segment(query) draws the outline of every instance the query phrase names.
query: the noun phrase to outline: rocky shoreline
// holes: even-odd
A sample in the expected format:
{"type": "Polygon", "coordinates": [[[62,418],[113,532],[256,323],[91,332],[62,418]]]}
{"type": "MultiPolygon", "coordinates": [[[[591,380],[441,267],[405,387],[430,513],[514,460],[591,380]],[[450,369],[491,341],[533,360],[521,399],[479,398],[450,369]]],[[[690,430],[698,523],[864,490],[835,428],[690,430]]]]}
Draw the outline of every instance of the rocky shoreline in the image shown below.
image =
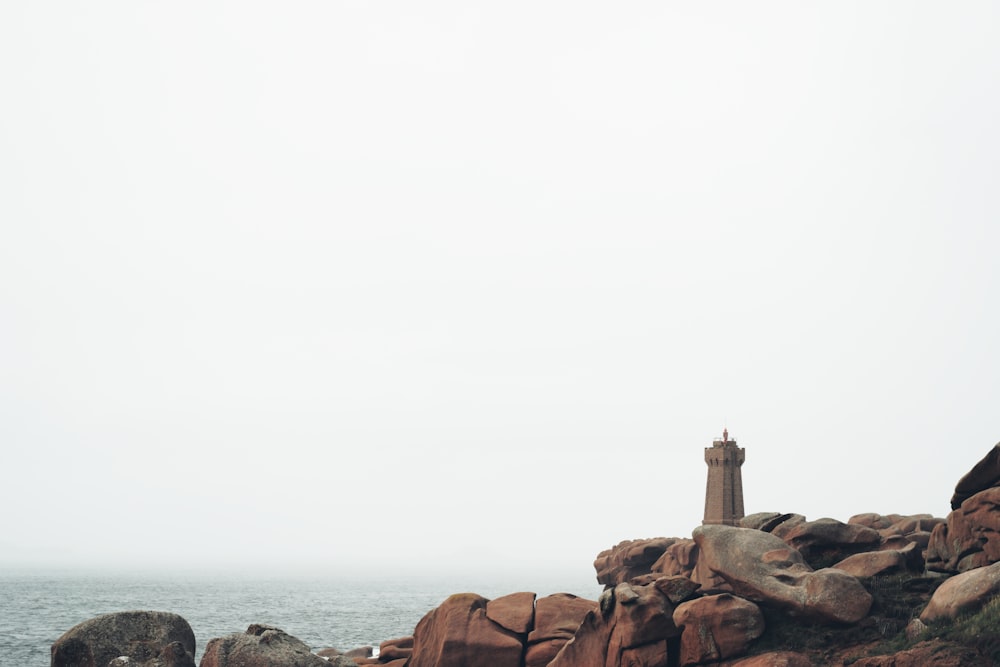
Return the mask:
{"type": "MultiPolygon", "coordinates": [[[[490,600],[472,593],[453,594],[421,619],[411,635],[382,642],[376,658],[372,646],[341,654],[331,649],[313,653],[307,645],[276,627],[254,624],[245,631],[209,640],[199,667],[355,667],[360,664],[393,667],[684,667],[698,665],[801,667],[834,664],[874,667],[1000,665],[1000,522],[1000,443],[957,483],[949,516],[859,514],[843,522],[828,517],[810,521],[798,514],[762,513],[744,517],[738,526],[707,525],[696,528],[690,537],[627,540],[599,554],[594,563],[598,580],[606,589],[597,601],[564,594],[541,597],[522,591],[490,600]]],[[[52,645],[51,667],[195,667],[195,636],[185,619],[169,612],[133,611],[99,616],[73,627],[52,645]]]]}

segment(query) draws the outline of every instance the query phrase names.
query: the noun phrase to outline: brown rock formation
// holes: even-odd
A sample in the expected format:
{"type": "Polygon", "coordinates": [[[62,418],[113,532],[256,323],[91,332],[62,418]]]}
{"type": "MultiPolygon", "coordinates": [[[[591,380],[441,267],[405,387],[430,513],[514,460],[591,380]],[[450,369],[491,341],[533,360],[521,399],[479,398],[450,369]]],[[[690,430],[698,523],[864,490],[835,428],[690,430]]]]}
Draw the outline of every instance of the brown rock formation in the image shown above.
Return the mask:
{"type": "Polygon", "coordinates": [[[491,600],[487,603],[486,612],[487,618],[514,633],[526,635],[534,625],[534,609],[536,594],[529,592],[519,592],[491,600]]]}
{"type": "Polygon", "coordinates": [[[607,587],[612,587],[630,580],[635,577],[651,573],[653,564],[660,558],[668,547],[676,542],[676,538],[659,537],[648,539],[626,540],[611,548],[601,552],[594,561],[598,582],[607,587]]]}
{"type": "Polygon", "coordinates": [[[466,593],[453,595],[423,617],[416,626],[412,656],[408,662],[409,667],[521,667],[524,637],[494,622],[487,617],[487,599],[475,594],[466,593]]]}
{"type": "Polygon", "coordinates": [[[953,511],[948,515],[946,523],[935,526],[931,532],[926,551],[927,570],[946,573],[964,572],[1000,561],[1000,485],[1000,445],[998,445],[968,473],[959,481],[952,499],[953,511]]]}
{"type": "Polygon", "coordinates": [[[412,636],[400,638],[385,641],[380,644],[379,651],[379,662],[387,662],[403,659],[407,659],[412,656],[414,640],[412,636]]]}
{"type": "Polygon", "coordinates": [[[843,571],[855,577],[862,578],[912,569],[921,569],[913,566],[918,563],[922,564],[916,544],[908,541],[903,548],[858,553],[848,557],[832,566],[832,568],[843,571]]]}
{"type": "Polygon", "coordinates": [[[700,526],[694,530],[694,538],[699,547],[698,570],[709,572],[725,580],[734,593],[756,602],[765,602],[818,621],[845,623],[857,622],[867,614],[873,598],[855,578],[841,571],[829,569],[814,571],[804,562],[800,554],[774,535],[752,529],[724,526],[700,526]]]}
{"type": "Polygon", "coordinates": [[[990,450],[986,456],[974,465],[972,469],[961,478],[957,484],[951,500],[951,510],[957,510],[967,499],[984,490],[1000,485],[1000,442],[990,450]]]}
{"type": "Polygon", "coordinates": [[[274,665],[285,667],[329,667],[329,662],[312,652],[307,644],[275,627],[261,624],[251,624],[244,633],[236,633],[210,640],[200,663],[200,667],[270,667],[274,665]]]}
{"type": "MultiPolygon", "coordinates": [[[[881,537],[876,530],[861,525],[844,523],[831,518],[822,518],[817,520],[800,522],[783,530],[774,530],[773,534],[778,535],[790,546],[796,549],[811,566],[820,567],[842,560],[848,556],[877,547],[881,541],[881,537]]],[[[782,527],[789,523],[785,522],[782,527]]]]}
{"type": "Polygon", "coordinates": [[[673,606],[655,584],[636,586],[624,583],[604,592],[601,597],[599,610],[587,614],[572,640],[566,644],[548,667],[579,667],[593,665],[628,665],[632,667],[665,667],[668,663],[668,639],[677,637],[681,632],[673,623],[673,606]]]}
{"type": "Polygon", "coordinates": [[[759,608],[753,603],[729,594],[720,594],[695,599],[681,604],[674,610],[673,617],[674,624],[682,628],[680,662],[682,666],[699,664],[737,657],[745,654],[752,642],[764,633],[764,618],[759,608]]]}
{"type": "Polygon", "coordinates": [[[808,657],[800,653],[789,651],[778,651],[757,655],[726,663],[726,667],[813,667],[813,662],[808,657]]]}
{"type": "Polygon", "coordinates": [[[528,636],[528,646],[525,658],[525,667],[545,667],[574,635],[588,612],[596,611],[598,607],[597,602],[585,599],[569,594],[562,593],[539,598],[535,606],[534,625],[528,636]]]}
{"type": "Polygon", "coordinates": [[[130,611],[102,615],[83,622],[70,629],[54,642],[51,649],[51,667],[75,667],[82,666],[105,667],[115,658],[127,656],[131,664],[138,666],[153,665],[160,667],[194,667],[195,637],[188,623],[176,614],[153,611],[130,611]]]}
{"type": "Polygon", "coordinates": [[[953,619],[963,612],[978,610],[994,597],[1000,594],[1000,562],[989,566],[976,569],[953,576],[939,586],[920,616],[920,621],[927,624],[940,619],[953,619]]]}
{"type": "Polygon", "coordinates": [[[696,564],[697,558],[697,547],[693,539],[675,539],[651,567],[651,571],[654,575],[681,576],[690,577],[696,564]]]}

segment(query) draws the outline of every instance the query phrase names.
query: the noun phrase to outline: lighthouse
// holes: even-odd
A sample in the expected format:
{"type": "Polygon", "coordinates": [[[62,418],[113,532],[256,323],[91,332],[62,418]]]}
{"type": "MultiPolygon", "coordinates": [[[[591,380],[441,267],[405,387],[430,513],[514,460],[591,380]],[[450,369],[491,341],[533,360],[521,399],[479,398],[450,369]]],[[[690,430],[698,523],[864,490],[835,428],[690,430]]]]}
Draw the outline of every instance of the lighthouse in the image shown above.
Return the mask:
{"type": "Polygon", "coordinates": [[[741,467],[745,460],[745,450],[737,446],[736,440],[729,437],[728,429],[724,429],[722,437],[714,439],[711,447],[705,448],[705,459],[708,469],[704,518],[703,525],[716,524],[735,526],[744,516],[744,510],[741,467]]]}

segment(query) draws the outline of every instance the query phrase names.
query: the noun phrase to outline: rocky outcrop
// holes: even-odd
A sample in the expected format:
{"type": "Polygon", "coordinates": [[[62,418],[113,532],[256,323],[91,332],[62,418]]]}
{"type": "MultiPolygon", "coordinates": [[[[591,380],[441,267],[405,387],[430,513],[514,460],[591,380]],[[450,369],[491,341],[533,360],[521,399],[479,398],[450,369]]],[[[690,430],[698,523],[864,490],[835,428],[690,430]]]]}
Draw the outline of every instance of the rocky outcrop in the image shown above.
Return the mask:
{"type": "Polygon", "coordinates": [[[683,628],[681,639],[680,665],[694,665],[732,658],[744,655],[752,642],[761,636],[764,631],[764,618],[759,608],[751,602],[729,594],[720,594],[699,598],[683,603],[676,608],[673,615],[674,625],[683,628]]]}
{"type": "Polygon", "coordinates": [[[284,667],[330,667],[328,662],[312,652],[307,644],[275,627],[261,624],[251,624],[244,633],[236,633],[209,640],[199,667],[271,667],[278,664],[284,667]]]}
{"type": "Polygon", "coordinates": [[[697,527],[693,534],[699,549],[697,573],[704,571],[723,579],[733,592],[749,600],[769,604],[817,621],[854,624],[866,615],[872,604],[872,597],[855,578],[841,571],[830,569],[814,571],[804,561],[799,553],[776,536],[753,529],[716,525],[697,527]]]}
{"type": "Polygon", "coordinates": [[[599,610],[588,613],[574,635],[550,663],[548,667],[581,667],[585,665],[628,665],[632,667],[666,667],[668,663],[668,639],[679,637],[680,631],[673,622],[674,606],[654,583],[640,586],[623,583],[604,592],[599,601],[599,610]]]}
{"type": "Polygon", "coordinates": [[[519,592],[491,600],[487,602],[486,615],[491,621],[519,635],[527,635],[534,625],[535,594],[530,592],[519,592]]]}
{"type": "Polygon", "coordinates": [[[562,593],[539,598],[535,604],[534,625],[528,635],[525,662],[526,667],[545,667],[575,634],[581,623],[588,613],[598,608],[598,603],[569,594],[562,593]]]}
{"type": "Polygon", "coordinates": [[[125,656],[133,667],[194,667],[195,639],[192,629],[184,619],[173,613],[153,611],[130,611],[102,615],[83,622],[70,629],[54,642],[51,649],[51,667],[106,667],[113,659],[125,656]]]}
{"type": "Polygon", "coordinates": [[[928,570],[949,574],[959,573],[1000,562],[1000,445],[997,445],[958,482],[952,500],[953,511],[949,514],[945,523],[935,526],[931,532],[926,551],[926,566],[928,570]]]}
{"type": "Polygon", "coordinates": [[[908,542],[903,548],[865,552],[852,555],[832,566],[835,569],[843,571],[857,578],[865,578],[885,574],[921,569],[923,561],[919,556],[916,543],[908,542]]]}
{"type": "Polygon", "coordinates": [[[813,567],[824,567],[857,553],[873,549],[881,543],[881,537],[877,531],[863,525],[844,523],[828,517],[812,521],[803,521],[792,524],[788,520],[771,531],[800,553],[805,561],[813,567]]]}
{"type": "Polygon", "coordinates": [[[414,640],[412,636],[383,641],[379,647],[379,662],[388,663],[397,660],[407,660],[412,656],[414,640]]]}
{"type": "Polygon", "coordinates": [[[594,561],[598,582],[607,587],[612,587],[630,580],[635,577],[652,573],[652,565],[657,562],[669,546],[677,542],[676,538],[661,538],[630,540],[623,541],[611,548],[601,552],[594,561]]]}
{"type": "Polygon", "coordinates": [[[660,557],[651,567],[651,571],[654,575],[681,576],[690,577],[696,564],[697,558],[697,546],[693,539],[681,539],[671,538],[671,543],[660,557]]]}
{"type": "Polygon", "coordinates": [[[971,470],[962,477],[956,485],[954,493],[951,499],[951,510],[958,510],[964,502],[979,492],[993,487],[1000,486],[1000,443],[997,443],[985,457],[975,464],[971,470]]]}
{"type": "Polygon", "coordinates": [[[813,662],[808,657],[800,653],[789,651],[778,651],[758,655],[738,660],[728,663],[728,667],[813,667],[813,662]]]}
{"type": "Polygon", "coordinates": [[[919,617],[921,622],[928,624],[941,619],[953,619],[965,612],[976,611],[1000,594],[1000,562],[953,576],[939,586],[919,617]]]}
{"type": "Polygon", "coordinates": [[[487,615],[488,600],[476,594],[465,593],[450,596],[439,606],[426,614],[417,625],[414,634],[413,652],[408,667],[520,667],[526,637],[508,629],[490,619],[487,615]]]}

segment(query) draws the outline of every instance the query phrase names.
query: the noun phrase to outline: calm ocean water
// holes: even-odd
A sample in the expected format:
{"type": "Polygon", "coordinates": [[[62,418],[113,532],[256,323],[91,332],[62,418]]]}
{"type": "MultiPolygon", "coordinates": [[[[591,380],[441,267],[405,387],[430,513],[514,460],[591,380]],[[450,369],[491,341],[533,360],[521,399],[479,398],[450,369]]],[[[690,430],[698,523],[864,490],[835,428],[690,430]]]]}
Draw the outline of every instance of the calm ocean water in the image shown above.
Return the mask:
{"type": "Polygon", "coordinates": [[[476,592],[490,599],[513,592],[532,591],[542,595],[566,591],[595,601],[602,589],[587,572],[573,577],[499,577],[323,579],[267,579],[244,577],[117,576],[20,574],[0,576],[0,667],[44,667],[50,664],[50,644],[72,626],[100,614],[131,610],[156,610],[177,613],[187,620],[196,635],[198,661],[209,639],[244,630],[252,623],[265,623],[279,627],[317,649],[331,646],[343,650],[369,645],[377,647],[381,641],[410,634],[422,616],[454,592],[476,592]]]}

